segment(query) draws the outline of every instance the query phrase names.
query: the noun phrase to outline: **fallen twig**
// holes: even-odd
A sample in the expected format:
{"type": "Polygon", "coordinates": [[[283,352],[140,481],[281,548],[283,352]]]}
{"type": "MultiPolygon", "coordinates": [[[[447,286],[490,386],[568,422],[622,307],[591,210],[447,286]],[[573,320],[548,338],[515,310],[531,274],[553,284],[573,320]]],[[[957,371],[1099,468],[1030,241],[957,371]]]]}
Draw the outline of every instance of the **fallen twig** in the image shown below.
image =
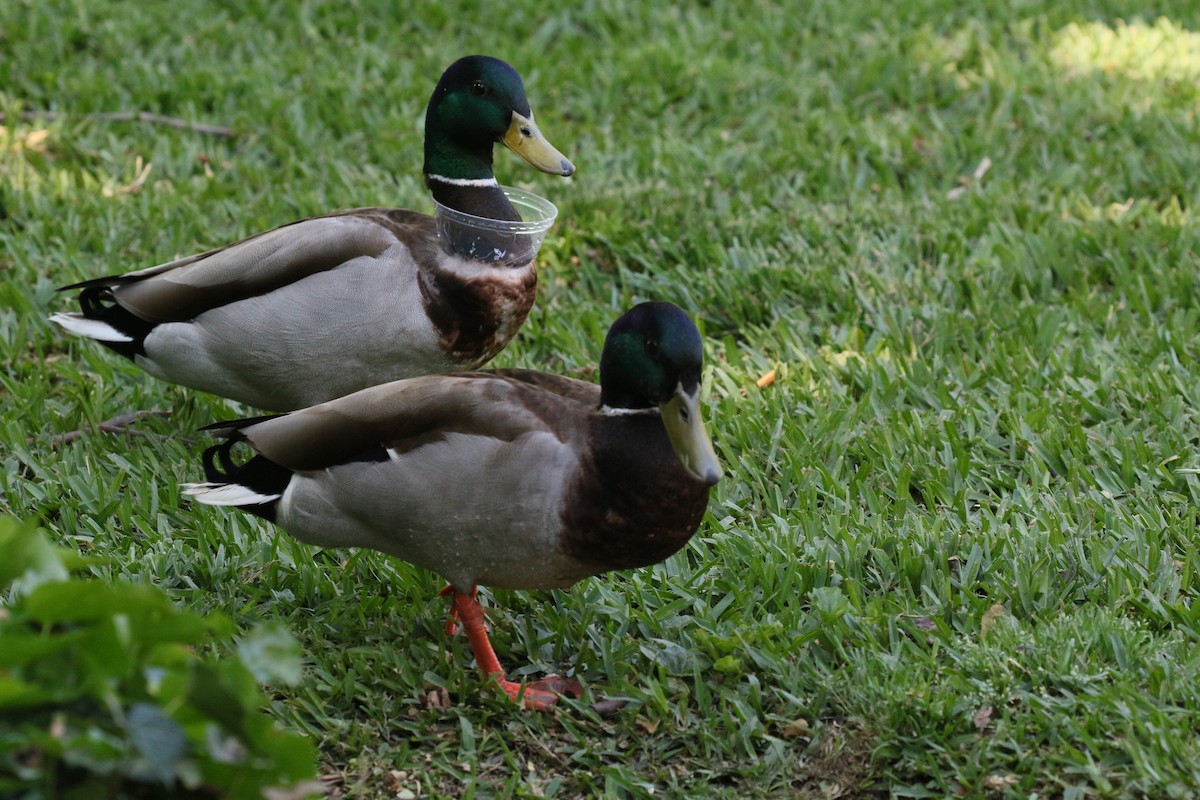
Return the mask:
{"type": "MultiPolygon", "coordinates": [[[[95,429],[105,433],[119,433],[133,435],[152,435],[144,431],[136,430],[129,427],[139,419],[149,416],[169,417],[169,412],[162,410],[144,410],[119,415],[96,424],[95,429]]],[[[84,429],[77,429],[67,433],[50,437],[50,443],[52,447],[57,447],[71,442],[82,437],[85,431],[84,429]]]]}
{"type": "MultiPolygon", "coordinates": [[[[212,136],[233,138],[238,135],[232,128],[192,122],[183,119],[146,112],[100,112],[79,115],[80,119],[105,122],[118,122],[137,121],[166,126],[212,136]]],[[[19,115],[22,120],[31,121],[39,120],[55,121],[68,118],[72,115],[51,111],[22,111],[19,115]]],[[[6,120],[6,115],[0,112],[0,123],[6,120]]]]}

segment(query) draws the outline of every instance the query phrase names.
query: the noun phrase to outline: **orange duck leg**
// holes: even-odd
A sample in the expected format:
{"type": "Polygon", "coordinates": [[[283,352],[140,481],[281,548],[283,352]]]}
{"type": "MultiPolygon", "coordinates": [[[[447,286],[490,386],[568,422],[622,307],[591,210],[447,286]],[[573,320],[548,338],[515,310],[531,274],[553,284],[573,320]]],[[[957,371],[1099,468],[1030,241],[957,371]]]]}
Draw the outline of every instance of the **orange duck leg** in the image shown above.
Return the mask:
{"type": "Polygon", "coordinates": [[[469,593],[460,593],[447,586],[440,594],[452,594],[452,606],[446,628],[449,634],[457,628],[456,621],[461,623],[470,644],[477,663],[482,671],[493,679],[508,696],[515,701],[523,701],[525,707],[540,711],[551,711],[556,705],[560,695],[571,695],[577,698],[582,696],[582,685],[575,679],[550,676],[541,680],[524,683],[507,680],[503,669],[496,656],[489,639],[482,609],[475,597],[475,588],[469,593]]]}

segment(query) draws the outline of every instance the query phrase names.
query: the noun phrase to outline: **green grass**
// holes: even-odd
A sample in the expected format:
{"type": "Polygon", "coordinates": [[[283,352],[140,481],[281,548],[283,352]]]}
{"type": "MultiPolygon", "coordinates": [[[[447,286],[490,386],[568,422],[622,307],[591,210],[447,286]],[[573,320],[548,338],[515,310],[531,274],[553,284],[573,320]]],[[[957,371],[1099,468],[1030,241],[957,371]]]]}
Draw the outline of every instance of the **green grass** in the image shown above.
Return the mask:
{"type": "Polygon", "coordinates": [[[0,355],[3,362],[0,510],[38,519],[63,542],[111,560],[98,572],[161,585],[192,610],[222,612],[244,630],[263,620],[283,620],[309,654],[303,683],[276,696],[274,715],[317,740],[340,797],[630,796],[747,797],[1190,797],[1200,793],[1200,337],[1200,121],[1200,9],[1193,2],[716,2],[673,8],[644,0],[562,5],[513,0],[500,14],[473,3],[285,2],[148,4],[15,0],[0,6],[0,104],[9,117],[0,145],[0,355]],[[314,552],[248,516],[180,504],[178,484],[199,476],[200,425],[247,410],[153,381],[95,346],[65,339],[44,317],[69,304],[53,287],[91,276],[146,266],[325,210],[376,203],[430,209],[419,178],[422,109],[440,69],[468,51],[501,55],[523,72],[541,129],[580,169],[570,182],[539,175],[500,152],[498,174],[553,199],[561,216],[543,248],[542,294],[518,340],[494,362],[592,377],[606,326],[637,299],[672,299],[695,315],[707,338],[710,431],[728,470],[695,541],[663,566],[586,581],[567,593],[488,593],[499,656],[518,672],[573,671],[598,695],[632,699],[616,718],[598,719],[583,703],[553,717],[520,712],[488,691],[471,667],[465,641],[444,639],[438,578],[372,552],[314,552]],[[82,114],[138,109],[236,128],[240,136],[223,140],[147,124],[88,122],[82,114]],[[55,449],[50,437],[137,408],[172,412],[138,424],[147,436],[92,435],[55,449]],[[12,114],[44,108],[66,114],[54,122],[14,121],[12,114]],[[449,690],[450,709],[424,708],[427,686],[449,690]]]}

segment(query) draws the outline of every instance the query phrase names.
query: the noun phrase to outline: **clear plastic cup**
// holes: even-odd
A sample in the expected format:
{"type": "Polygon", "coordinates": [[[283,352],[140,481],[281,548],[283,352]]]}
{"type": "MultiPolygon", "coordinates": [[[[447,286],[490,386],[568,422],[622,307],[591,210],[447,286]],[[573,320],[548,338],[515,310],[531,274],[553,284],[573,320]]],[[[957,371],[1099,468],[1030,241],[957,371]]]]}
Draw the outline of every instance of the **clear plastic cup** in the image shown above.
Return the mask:
{"type": "Polygon", "coordinates": [[[556,219],[558,209],[545,198],[514,187],[502,186],[501,188],[522,219],[518,221],[499,220],[467,214],[439,203],[435,200],[437,228],[440,244],[447,253],[470,259],[507,266],[518,266],[530,263],[536,256],[548,230],[556,219]]]}

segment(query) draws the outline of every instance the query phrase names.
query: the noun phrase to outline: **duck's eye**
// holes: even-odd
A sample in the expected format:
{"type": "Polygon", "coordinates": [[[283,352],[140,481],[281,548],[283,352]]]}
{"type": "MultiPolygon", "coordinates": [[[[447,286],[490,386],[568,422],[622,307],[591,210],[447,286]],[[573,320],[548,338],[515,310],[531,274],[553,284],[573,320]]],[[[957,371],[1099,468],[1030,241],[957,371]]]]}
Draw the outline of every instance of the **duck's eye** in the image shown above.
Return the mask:
{"type": "Polygon", "coordinates": [[[474,95],[479,96],[486,96],[489,92],[488,87],[480,80],[475,80],[471,85],[471,90],[474,95]]]}
{"type": "Polygon", "coordinates": [[[645,342],[645,351],[648,356],[653,359],[658,357],[659,351],[659,342],[655,339],[647,339],[645,342]]]}

